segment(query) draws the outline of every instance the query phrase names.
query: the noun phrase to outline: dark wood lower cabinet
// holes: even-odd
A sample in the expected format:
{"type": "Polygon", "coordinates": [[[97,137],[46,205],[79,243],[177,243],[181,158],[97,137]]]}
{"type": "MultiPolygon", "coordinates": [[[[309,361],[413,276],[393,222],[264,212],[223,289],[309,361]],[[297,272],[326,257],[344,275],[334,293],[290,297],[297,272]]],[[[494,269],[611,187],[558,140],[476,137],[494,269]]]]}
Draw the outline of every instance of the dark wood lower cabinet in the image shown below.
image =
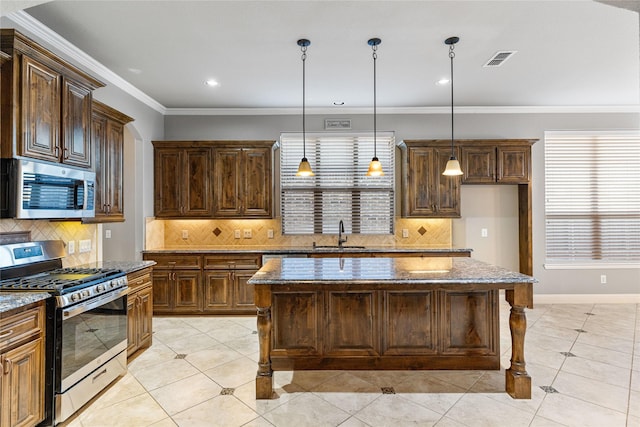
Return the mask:
{"type": "Polygon", "coordinates": [[[274,370],[304,369],[500,369],[499,352],[498,291],[398,290],[358,290],[350,289],[311,291],[290,286],[286,291],[272,290],[273,319],[271,359],[274,370]]]}
{"type": "Polygon", "coordinates": [[[152,326],[153,304],[153,288],[151,268],[145,268],[145,269],[130,273],[127,276],[130,291],[127,297],[128,329],[128,340],[127,355],[130,359],[138,355],[152,344],[152,326]]]}

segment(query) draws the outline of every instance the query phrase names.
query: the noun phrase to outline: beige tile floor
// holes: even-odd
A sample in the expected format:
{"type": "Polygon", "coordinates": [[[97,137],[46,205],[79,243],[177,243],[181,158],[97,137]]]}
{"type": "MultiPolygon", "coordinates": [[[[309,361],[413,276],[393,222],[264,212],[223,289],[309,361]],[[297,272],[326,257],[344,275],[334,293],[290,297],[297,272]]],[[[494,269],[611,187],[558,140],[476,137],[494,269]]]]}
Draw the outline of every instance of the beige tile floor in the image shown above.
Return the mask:
{"type": "Polygon", "coordinates": [[[533,310],[527,310],[528,327],[525,346],[527,369],[532,378],[532,400],[514,400],[504,393],[504,367],[508,365],[510,354],[507,303],[501,303],[501,337],[502,369],[498,371],[332,371],[276,372],[275,379],[279,400],[255,400],[254,377],[257,369],[258,347],[254,317],[154,317],[154,345],[131,363],[127,374],[66,424],[72,427],[127,426],[144,427],[187,426],[308,427],[331,426],[353,427],[382,426],[436,426],[441,427],[516,426],[545,427],[557,426],[640,427],[640,304],[609,304],[539,305],[533,310]],[[396,394],[383,394],[381,387],[392,387],[396,394]]]}

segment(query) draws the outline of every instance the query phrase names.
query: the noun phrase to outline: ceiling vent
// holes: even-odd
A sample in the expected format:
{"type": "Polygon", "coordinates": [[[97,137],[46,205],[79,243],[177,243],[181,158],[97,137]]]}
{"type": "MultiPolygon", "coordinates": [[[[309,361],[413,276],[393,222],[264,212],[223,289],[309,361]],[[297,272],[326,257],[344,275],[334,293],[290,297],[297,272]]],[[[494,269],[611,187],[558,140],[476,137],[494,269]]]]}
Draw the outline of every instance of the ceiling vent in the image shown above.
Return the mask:
{"type": "Polygon", "coordinates": [[[499,51],[482,66],[484,67],[497,67],[501,66],[504,62],[518,51],[499,51]]]}

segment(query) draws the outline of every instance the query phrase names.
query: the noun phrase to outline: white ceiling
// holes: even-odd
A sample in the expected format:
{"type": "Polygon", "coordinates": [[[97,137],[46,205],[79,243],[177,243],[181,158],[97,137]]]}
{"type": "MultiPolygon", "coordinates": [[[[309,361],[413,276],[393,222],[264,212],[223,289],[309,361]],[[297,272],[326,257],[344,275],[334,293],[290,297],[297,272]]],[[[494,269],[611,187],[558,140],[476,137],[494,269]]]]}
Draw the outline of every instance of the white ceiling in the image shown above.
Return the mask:
{"type": "MultiPolygon", "coordinates": [[[[334,102],[344,102],[342,109],[371,107],[373,100],[373,59],[367,39],[380,36],[377,65],[377,101],[380,108],[423,108],[449,106],[451,88],[435,84],[438,79],[449,75],[448,49],[443,40],[453,35],[461,37],[455,49],[455,106],[500,107],[636,107],[640,106],[639,19],[637,12],[588,0],[568,1],[206,1],[71,1],[57,0],[24,9],[29,14],[167,109],[194,108],[228,109],[233,108],[283,109],[300,107],[302,98],[302,64],[297,39],[304,37],[311,40],[307,62],[307,107],[331,109],[334,102]],[[499,68],[486,68],[482,65],[500,50],[514,50],[518,52],[499,68]],[[203,82],[212,77],[221,84],[215,88],[206,87],[203,82]]],[[[35,2],[9,2],[7,13],[35,2]]]]}

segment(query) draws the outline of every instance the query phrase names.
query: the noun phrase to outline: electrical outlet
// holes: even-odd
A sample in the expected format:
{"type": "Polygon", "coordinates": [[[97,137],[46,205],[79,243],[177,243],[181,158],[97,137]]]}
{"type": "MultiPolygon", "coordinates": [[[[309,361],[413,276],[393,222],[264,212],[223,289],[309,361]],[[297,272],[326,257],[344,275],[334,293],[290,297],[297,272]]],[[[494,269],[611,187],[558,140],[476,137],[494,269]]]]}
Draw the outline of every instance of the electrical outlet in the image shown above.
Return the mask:
{"type": "Polygon", "coordinates": [[[243,231],[243,235],[245,239],[251,239],[252,237],[252,230],[250,229],[244,229],[243,231]]]}
{"type": "Polygon", "coordinates": [[[188,230],[182,230],[181,235],[182,235],[182,239],[188,239],[188,230]]]}
{"type": "Polygon", "coordinates": [[[481,237],[485,237],[484,238],[488,237],[488,229],[486,228],[482,228],[481,231],[481,237]]]}
{"type": "Polygon", "coordinates": [[[79,243],[79,252],[82,253],[90,252],[91,250],[91,244],[92,246],[91,240],[87,240],[89,239],[85,240],[80,240],[79,243]]]}
{"type": "Polygon", "coordinates": [[[74,254],[75,252],[75,241],[71,240],[72,241],[68,241],[67,246],[67,251],[69,255],[74,254]]]}
{"type": "Polygon", "coordinates": [[[600,283],[602,284],[606,284],[607,282],[607,276],[605,275],[601,275],[600,278],[600,283]]]}
{"type": "Polygon", "coordinates": [[[108,230],[105,230],[105,237],[106,239],[110,239],[112,234],[110,229],[106,229],[108,230]]]}
{"type": "Polygon", "coordinates": [[[234,230],[234,238],[236,239],[240,239],[241,237],[241,235],[240,230],[234,230]]]}
{"type": "Polygon", "coordinates": [[[409,233],[408,229],[402,229],[402,236],[403,238],[407,238],[409,237],[409,233]]]}
{"type": "Polygon", "coordinates": [[[267,231],[267,235],[268,239],[273,239],[274,237],[274,230],[272,229],[268,229],[267,231]]]}

